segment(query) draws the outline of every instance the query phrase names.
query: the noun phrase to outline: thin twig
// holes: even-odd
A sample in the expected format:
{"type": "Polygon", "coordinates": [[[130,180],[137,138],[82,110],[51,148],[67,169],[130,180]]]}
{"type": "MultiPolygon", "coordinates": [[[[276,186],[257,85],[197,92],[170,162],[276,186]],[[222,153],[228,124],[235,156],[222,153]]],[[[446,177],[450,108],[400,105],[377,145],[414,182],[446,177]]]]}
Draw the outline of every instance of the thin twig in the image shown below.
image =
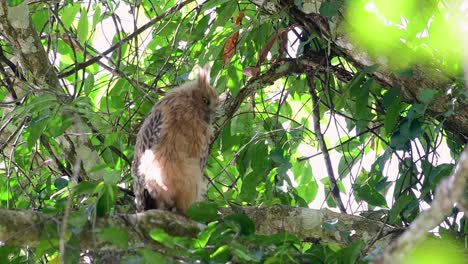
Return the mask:
{"type": "MultiPolygon", "coordinates": [[[[69,216],[72,205],[73,196],[74,192],[74,187],[72,186],[73,187],[68,186],[69,193],[65,209],[63,218],[62,219],[61,231],[59,241],[59,245],[60,263],[66,263],[65,258],[66,235],[69,216]]],[[[71,181],[69,181],[73,184],[77,182],[78,182],[78,175],[81,162],[81,161],[78,157],[74,165],[74,169],[71,181]]]]}
{"type": "Polygon", "coordinates": [[[335,202],[342,213],[346,213],[346,209],[341,199],[339,190],[333,170],[330,157],[326,143],[323,135],[321,131],[320,120],[319,99],[313,85],[313,79],[311,75],[307,75],[307,80],[309,88],[309,92],[311,96],[313,104],[313,116],[314,128],[317,139],[321,150],[323,154],[326,167],[330,184],[330,191],[332,195],[335,202]]]}

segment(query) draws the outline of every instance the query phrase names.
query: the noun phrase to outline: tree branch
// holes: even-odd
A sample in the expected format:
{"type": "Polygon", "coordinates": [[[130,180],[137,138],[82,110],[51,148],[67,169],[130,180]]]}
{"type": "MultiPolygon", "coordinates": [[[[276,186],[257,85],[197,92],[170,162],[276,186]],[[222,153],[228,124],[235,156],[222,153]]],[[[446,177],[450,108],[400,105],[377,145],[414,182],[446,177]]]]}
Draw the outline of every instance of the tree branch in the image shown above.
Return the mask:
{"type": "MultiPolygon", "coordinates": [[[[382,230],[383,235],[374,245],[371,249],[387,246],[395,235],[397,230],[382,223],[357,216],[337,213],[325,209],[319,210],[281,206],[273,207],[243,207],[239,209],[252,219],[256,227],[256,233],[260,235],[270,235],[279,233],[288,232],[306,241],[326,244],[333,243],[344,247],[355,241],[368,242],[382,230]]],[[[79,231],[78,235],[81,251],[90,250],[97,251],[106,249],[112,244],[100,240],[98,235],[100,229],[110,227],[128,230],[129,248],[134,246],[143,245],[150,248],[155,248],[159,247],[148,235],[150,231],[159,227],[172,236],[195,237],[204,226],[172,212],[159,210],[150,210],[138,214],[118,215],[106,218],[97,218],[94,225],[88,222],[80,228],[74,227],[74,232],[79,231]]],[[[0,241],[7,246],[36,246],[39,241],[44,238],[57,239],[60,233],[57,229],[58,223],[62,222],[62,217],[54,217],[35,211],[17,211],[0,209],[0,241]],[[54,229],[58,232],[50,232],[54,229]]],[[[231,209],[226,208],[221,210],[222,215],[226,216],[232,213],[231,209]]]]}
{"type": "Polygon", "coordinates": [[[333,168],[328,150],[320,125],[320,117],[319,98],[315,90],[313,82],[313,77],[307,74],[307,81],[309,88],[309,93],[311,96],[313,104],[312,108],[313,114],[314,129],[322,153],[324,157],[325,164],[327,169],[328,177],[330,184],[330,191],[332,195],[333,199],[338,207],[342,213],[346,213],[346,209],[341,199],[339,190],[333,170],[333,168]]]}
{"type": "Polygon", "coordinates": [[[40,39],[33,25],[29,13],[29,11],[26,0],[17,6],[13,7],[8,6],[7,1],[1,0],[0,5],[0,34],[4,36],[13,47],[21,68],[24,78],[34,84],[43,85],[45,84],[58,92],[63,93],[54,68],[50,63],[41,43],[40,39]]]}

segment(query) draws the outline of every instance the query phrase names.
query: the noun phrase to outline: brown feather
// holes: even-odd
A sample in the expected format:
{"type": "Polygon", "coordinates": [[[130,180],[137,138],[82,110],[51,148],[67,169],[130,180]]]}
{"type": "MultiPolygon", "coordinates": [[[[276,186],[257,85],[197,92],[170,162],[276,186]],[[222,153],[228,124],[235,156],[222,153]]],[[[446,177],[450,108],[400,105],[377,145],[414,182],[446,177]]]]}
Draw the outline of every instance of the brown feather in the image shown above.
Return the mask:
{"type": "Polygon", "coordinates": [[[145,120],[137,136],[133,166],[134,190],[136,199],[137,211],[152,209],[163,209],[170,210],[175,209],[183,213],[195,202],[201,200],[206,191],[206,185],[204,181],[204,169],[208,154],[208,148],[212,134],[211,121],[219,103],[217,91],[209,85],[209,69],[200,70],[197,80],[189,82],[168,92],[153,108],[150,114],[145,120]]]}

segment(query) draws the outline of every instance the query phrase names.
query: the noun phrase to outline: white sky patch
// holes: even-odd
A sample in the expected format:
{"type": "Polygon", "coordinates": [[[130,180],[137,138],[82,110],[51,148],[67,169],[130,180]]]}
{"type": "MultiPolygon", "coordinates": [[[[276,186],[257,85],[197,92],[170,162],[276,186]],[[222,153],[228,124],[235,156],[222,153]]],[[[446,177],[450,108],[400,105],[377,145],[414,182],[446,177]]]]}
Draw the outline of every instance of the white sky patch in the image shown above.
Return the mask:
{"type": "MultiPolygon", "coordinates": [[[[113,21],[112,17],[108,17],[97,24],[94,38],[93,45],[98,51],[102,52],[112,46],[112,41],[116,33],[117,33],[116,26],[113,21]]],[[[115,11],[116,17],[117,15],[120,19],[123,32],[130,33],[135,30],[134,24],[134,20],[133,16],[130,12],[130,8],[125,2],[120,2],[117,9],[115,11]]],[[[151,39],[151,28],[138,35],[138,43],[139,45],[138,50],[140,54],[145,51],[147,46],[151,39]]],[[[136,27],[138,28],[146,24],[149,20],[141,9],[137,9],[141,11],[137,16],[136,27]]]]}

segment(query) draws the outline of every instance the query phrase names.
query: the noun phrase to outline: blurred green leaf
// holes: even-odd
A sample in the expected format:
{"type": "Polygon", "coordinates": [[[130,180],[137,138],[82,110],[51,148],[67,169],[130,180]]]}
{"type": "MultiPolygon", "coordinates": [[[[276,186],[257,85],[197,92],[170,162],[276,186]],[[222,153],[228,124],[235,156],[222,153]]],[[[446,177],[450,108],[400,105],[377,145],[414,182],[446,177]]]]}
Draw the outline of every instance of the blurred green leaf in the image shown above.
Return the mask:
{"type": "Polygon", "coordinates": [[[431,89],[423,89],[419,95],[418,94],[418,99],[422,101],[425,105],[428,105],[438,93],[438,91],[431,89]]]}
{"type": "Polygon", "coordinates": [[[383,195],[378,192],[371,186],[366,184],[366,185],[359,186],[357,185],[353,185],[353,190],[356,196],[360,199],[370,204],[370,205],[377,206],[385,208],[388,208],[386,201],[383,195]]]}
{"type": "Polygon", "coordinates": [[[321,2],[319,11],[322,16],[328,17],[330,18],[336,15],[337,15],[338,11],[342,4],[342,2],[340,1],[332,1],[328,2],[321,2]]]}
{"type": "Polygon", "coordinates": [[[55,187],[59,190],[64,188],[68,186],[68,182],[69,182],[68,180],[62,177],[61,178],[57,178],[54,182],[55,187]]]}
{"type": "Polygon", "coordinates": [[[89,24],[87,14],[87,9],[83,8],[81,10],[79,22],[78,21],[77,34],[78,40],[83,44],[87,42],[88,34],[88,30],[89,24]]]}
{"type": "Polygon", "coordinates": [[[23,3],[25,1],[23,0],[7,0],[7,3],[9,7],[14,7],[19,5],[23,3]]]}
{"type": "Polygon", "coordinates": [[[243,214],[233,214],[226,217],[225,216],[225,221],[233,221],[237,223],[241,226],[241,233],[244,235],[251,235],[255,233],[255,225],[254,223],[247,215],[243,214]]]}
{"type": "Polygon", "coordinates": [[[116,196],[117,193],[116,186],[105,185],[103,189],[102,190],[96,205],[97,215],[101,217],[104,216],[109,215],[114,206],[117,197],[116,196]]]}
{"type": "Polygon", "coordinates": [[[416,199],[414,196],[404,195],[403,195],[399,197],[393,205],[393,206],[390,210],[389,219],[390,223],[396,223],[397,219],[399,215],[406,207],[410,202],[416,199]]]}
{"type": "Polygon", "coordinates": [[[114,227],[108,227],[104,228],[98,229],[97,236],[100,240],[108,242],[117,246],[123,249],[127,249],[128,247],[128,236],[127,231],[120,228],[114,227]]]}
{"type": "Polygon", "coordinates": [[[192,220],[200,222],[209,222],[217,220],[219,216],[218,215],[218,210],[219,208],[215,203],[211,202],[198,202],[193,205],[188,209],[186,213],[192,220]]]}

